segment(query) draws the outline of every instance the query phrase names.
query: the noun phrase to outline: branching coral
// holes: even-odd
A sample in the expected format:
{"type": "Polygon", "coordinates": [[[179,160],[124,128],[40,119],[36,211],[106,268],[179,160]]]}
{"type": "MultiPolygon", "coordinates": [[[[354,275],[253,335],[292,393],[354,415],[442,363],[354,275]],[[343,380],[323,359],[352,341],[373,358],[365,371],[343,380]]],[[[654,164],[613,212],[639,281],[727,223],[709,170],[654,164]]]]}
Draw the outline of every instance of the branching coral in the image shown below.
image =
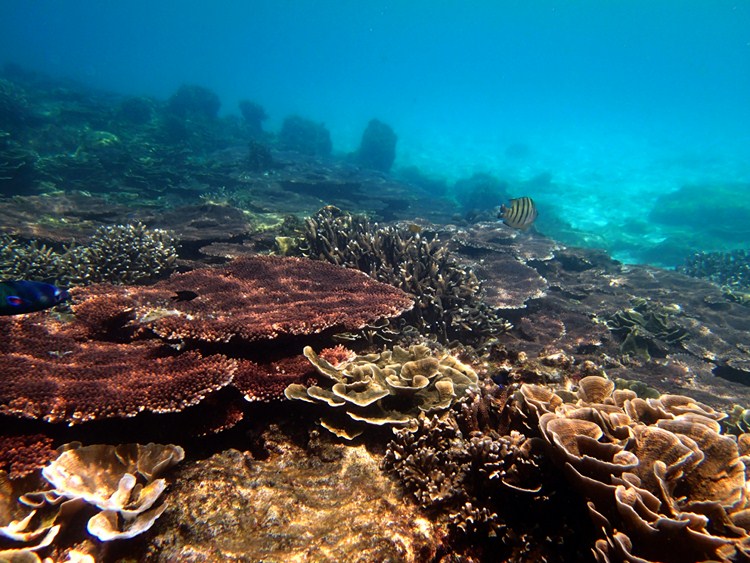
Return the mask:
{"type": "Polygon", "coordinates": [[[73,244],[59,252],[35,241],[25,243],[8,236],[0,236],[0,276],[7,279],[24,279],[45,280],[67,285],[81,285],[99,282],[122,283],[140,283],[168,275],[175,269],[177,260],[176,241],[169,233],[160,229],[151,229],[140,223],[99,227],[86,245],[73,244]]]}
{"type": "Polygon", "coordinates": [[[99,227],[87,245],[70,247],[60,258],[60,265],[66,283],[74,285],[102,282],[132,284],[157,279],[169,274],[176,268],[177,252],[177,242],[168,232],[160,229],[150,229],[141,223],[99,227]]]}
{"type": "Polygon", "coordinates": [[[316,216],[307,219],[304,233],[303,252],[308,256],[363,271],[375,279],[395,286],[415,296],[417,301],[413,310],[403,317],[406,322],[414,326],[422,333],[432,333],[444,341],[459,339],[463,342],[479,343],[508,330],[510,326],[497,311],[483,302],[481,284],[470,268],[462,266],[436,237],[427,237],[404,228],[392,227],[380,227],[363,216],[346,213],[332,207],[327,207],[320,210],[316,216]]]}
{"type": "Polygon", "coordinates": [[[445,415],[421,416],[415,428],[396,430],[383,459],[382,467],[397,478],[409,495],[438,522],[444,522],[453,533],[456,546],[465,540],[475,550],[482,550],[488,560],[519,561],[541,560],[560,561],[585,560],[587,529],[578,522],[584,508],[571,504],[566,491],[556,486],[558,481],[544,452],[542,441],[507,428],[507,391],[490,383],[483,383],[478,391],[472,391],[445,415]],[[569,523],[576,521],[575,530],[569,523]]]}
{"type": "Polygon", "coordinates": [[[688,258],[678,270],[690,276],[708,279],[716,283],[729,286],[738,290],[750,290],[750,250],[735,250],[728,252],[705,252],[697,253],[688,258]]]}

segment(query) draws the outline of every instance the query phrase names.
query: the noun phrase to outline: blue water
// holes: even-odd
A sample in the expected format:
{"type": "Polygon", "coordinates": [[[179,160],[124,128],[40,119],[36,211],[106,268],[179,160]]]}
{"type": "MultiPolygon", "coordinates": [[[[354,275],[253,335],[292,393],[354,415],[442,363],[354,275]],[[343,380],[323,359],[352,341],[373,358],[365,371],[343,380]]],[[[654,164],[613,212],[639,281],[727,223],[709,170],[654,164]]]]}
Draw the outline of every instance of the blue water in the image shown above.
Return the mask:
{"type": "Polygon", "coordinates": [[[533,195],[541,210],[537,228],[562,240],[604,247],[623,260],[660,262],[657,257],[639,251],[665,241],[682,240],[684,249],[707,250],[750,246],[740,223],[745,209],[750,210],[750,4],[747,0],[517,1],[289,1],[109,1],[1,0],[0,5],[0,62],[79,80],[93,86],[118,92],[167,98],[183,83],[200,84],[221,96],[223,113],[236,113],[238,99],[257,100],[271,116],[265,128],[276,130],[285,116],[295,113],[327,124],[337,152],[353,151],[367,122],[374,116],[390,124],[399,136],[396,168],[415,164],[426,173],[453,181],[484,171],[507,181],[511,195],[533,195]],[[658,196],[675,192],[685,185],[706,185],[703,216],[675,211],[673,221],[654,220],[652,209],[665,204],[658,196]],[[717,237],[684,236],[716,218],[723,205],[739,209],[740,221],[717,237]],[[540,174],[548,174],[549,183],[526,183],[540,174]]]}

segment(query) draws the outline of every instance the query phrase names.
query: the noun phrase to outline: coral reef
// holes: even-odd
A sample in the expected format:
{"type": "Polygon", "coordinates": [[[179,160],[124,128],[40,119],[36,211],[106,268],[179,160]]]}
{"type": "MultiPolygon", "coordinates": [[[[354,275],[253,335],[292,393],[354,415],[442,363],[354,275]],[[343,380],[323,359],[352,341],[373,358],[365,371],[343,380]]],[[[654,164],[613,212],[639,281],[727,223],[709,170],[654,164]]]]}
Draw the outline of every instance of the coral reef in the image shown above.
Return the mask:
{"type": "Polygon", "coordinates": [[[412,345],[408,350],[398,346],[380,353],[357,356],[334,365],[317,355],[309,346],[304,349],[304,354],[322,376],[320,384],[307,387],[300,384],[292,384],[283,392],[287,398],[322,404],[334,408],[339,418],[323,417],[322,425],[339,436],[349,439],[361,434],[365,425],[401,425],[413,423],[419,414],[444,411],[477,385],[478,377],[474,369],[447,353],[433,355],[429,347],[422,345],[412,345]],[[342,426],[339,419],[349,417],[342,426]]]}
{"type": "Polygon", "coordinates": [[[254,172],[264,172],[273,168],[275,163],[269,147],[261,142],[255,141],[250,141],[249,146],[247,164],[248,169],[254,172]]]}
{"type": "MultiPolygon", "coordinates": [[[[746,344],[750,318],[739,294],[733,296],[710,282],[663,269],[619,264],[600,251],[568,248],[537,234],[521,237],[505,228],[483,223],[467,228],[446,227],[439,235],[445,237],[458,260],[470,267],[482,281],[485,302],[502,308],[501,313],[514,327],[496,336],[497,346],[523,352],[531,359],[542,358],[561,352],[573,358],[576,365],[583,366],[588,362],[604,366],[611,379],[638,380],[645,385],[678,394],[688,394],[705,403],[728,410],[748,396],[743,386],[750,382],[750,350],[746,344]],[[635,348],[621,348],[623,339],[606,326],[617,313],[633,309],[635,305],[652,312],[653,331],[650,335],[638,325],[639,335],[635,348]]],[[[631,325],[634,319],[620,318],[631,325]]],[[[624,334],[628,329],[615,329],[624,334]]]]}
{"type": "Polygon", "coordinates": [[[506,201],[509,197],[506,183],[486,173],[477,173],[469,178],[459,179],[453,187],[456,199],[460,205],[463,212],[470,220],[475,220],[480,216],[489,217],[492,210],[506,201]]]}
{"type": "Polygon", "coordinates": [[[363,133],[359,148],[356,153],[356,159],[359,164],[364,167],[386,172],[390,171],[396,156],[396,149],[397,137],[390,126],[376,119],[372,119],[363,133]]]}
{"type": "Polygon", "coordinates": [[[639,399],[633,391],[615,390],[614,382],[598,376],[581,378],[577,394],[567,400],[548,387],[526,384],[520,387],[520,402],[516,404],[524,421],[544,439],[550,455],[572,485],[587,499],[592,520],[603,537],[596,541],[595,553],[599,561],[641,560],[675,562],[712,560],[729,561],[748,556],[747,498],[745,493],[748,471],[744,463],[748,440],[722,434],[718,421],[726,416],[688,397],[664,394],[657,399],[639,399]]]}
{"type": "Polygon", "coordinates": [[[81,285],[102,282],[129,284],[151,281],[167,275],[176,268],[177,253],[175,240],[168,232],[160,229],[150,229],[141,223],[122,225],[104,226],[97,229],[87,244],[72,244],[58,251],[36,241],[26,243],[6,235],[0,235],[0,277],[7,279],[22,279],[43,280],[65,285],[81,285]]]}
{"type": "Polygon", "coordinates": [[[507,330],[510,326],[494,309],[483,302],[481,284],[470,268],[461,265],[442,242],[435,236],[429,237],[405,228],[383,227],[373,224],[365,217],[343,212],[333,207],[320,209],[317,215],[306,220],[302,250],[308,256],[363,271],[374,278],[397,287],[415,296],[417,305],[403,319],[422,333],[432,333],[445,342],[457,339],[467,343],[480,343],[507,330]]]}
{"type": "Polygon", "coordinates": [[[281,130],[278,135],[278,141],[281,149],[299,152],[306,155],[327,156],[331,154],[332,148],[330,133],[323,124],[318,124],[310,120],[297,116],[290,116],[284,119],[281,130]]]}
{"type": "Polygon", "coordinates": [[[201,86],[195,85],[182,85],[169,99],[167,103],[167,110],[173,114],[185,118],[196,118],[213,119],[217,117],[221,103],[218,96],[213,92],[201,86]]]}
{"type": "Polygon", "coordinates": [[[29,194],[34,192],[34,182],[38,155],[16,140],[6,131],[0,130],[0,195],[29,194]]]}
{"type": "Polygon", "coordinates": [[[241,115],[244,120],[245,126],[254,138],[260,138],[263,134],[262,122],[269,118],[263,107],[259,104],[255,102],[247,100],[241,100],[238,105],[241,115]]]}
{"type": "Polygon", "coordinates": [[[542,441],[536,437],[530,438],[507,427],[506,390],[485,381],[478,389],[472,390],[445,416],[420,416],[416,427],[396,430],[382,461],[382,468],[395,476],[407,492],[431,518],[446,525],[454,536],[453,543],[457,548],[464,542],[472,548],[478,560],[528,561],[535,560],[561,561],[588,560],[586,541],[591,532],[579,521],[585,514],[579,504],[571,500],[564,487],[560,487],[556,475],[545,454],[542,441]],[[575,529],[569,524],[575,521],[575,529]]]}
{"type": "Polygon", "coordinates": [[[150,287],[98,285],[72,289],[74,321],[48,318],[43,324],[33,314],[0,319],[0,413],[55,422],[78,423],[99,418],[130,417],[144,411],[158,413],[181,411],[202,401],[230,383],[250,400],[279,398],[288,384],[302,381],[313,370],[299,352],[310,339],[323,343],[339,330],[356,330],[383,317],[395,316],[412,306],[411,298],[399,290],[374,281],[362,273],[319,262],[292,258],[245,257],[223,268],[205,268],[174,276],[150,287]]]}

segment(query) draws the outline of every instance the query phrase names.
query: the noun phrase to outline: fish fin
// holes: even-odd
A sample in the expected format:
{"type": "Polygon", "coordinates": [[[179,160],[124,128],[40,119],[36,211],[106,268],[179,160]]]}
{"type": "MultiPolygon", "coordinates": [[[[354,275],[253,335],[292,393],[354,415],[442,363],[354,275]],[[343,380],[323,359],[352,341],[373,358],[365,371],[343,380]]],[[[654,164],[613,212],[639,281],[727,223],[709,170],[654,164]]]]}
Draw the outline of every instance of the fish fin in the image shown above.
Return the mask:
{"type": "Polygon", "coordinates": [[[8,304],[15,307],[20,306],[24,304],[24,300],[21,298],[17,296],[7,296],[6,300],[8,304]]]}

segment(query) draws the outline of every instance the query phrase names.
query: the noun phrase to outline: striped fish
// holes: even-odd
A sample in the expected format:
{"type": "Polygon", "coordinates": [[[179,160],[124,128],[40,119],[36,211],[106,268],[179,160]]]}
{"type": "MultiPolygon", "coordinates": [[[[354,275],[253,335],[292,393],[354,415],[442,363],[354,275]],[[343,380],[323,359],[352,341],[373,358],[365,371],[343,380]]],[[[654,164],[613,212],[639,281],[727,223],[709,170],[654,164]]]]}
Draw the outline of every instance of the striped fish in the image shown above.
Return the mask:
{"type": "Polygon", "coordinates": [[[69,295],[67,291],[51,284],[35,281],[16,280],[0,282],[0,315],[14,315],[38,311],[52,307],[68,299],[69,295]]]}
{"type": "Polygon", "coordinates": [[[522,198],[511,199],[509,208],[502,204],[498,217],[503,219],[504,224],[510,227],[524,231],[531,227],[538,215],[536,207],[533,201],[530,197],[520,197],[522,198]]]}

